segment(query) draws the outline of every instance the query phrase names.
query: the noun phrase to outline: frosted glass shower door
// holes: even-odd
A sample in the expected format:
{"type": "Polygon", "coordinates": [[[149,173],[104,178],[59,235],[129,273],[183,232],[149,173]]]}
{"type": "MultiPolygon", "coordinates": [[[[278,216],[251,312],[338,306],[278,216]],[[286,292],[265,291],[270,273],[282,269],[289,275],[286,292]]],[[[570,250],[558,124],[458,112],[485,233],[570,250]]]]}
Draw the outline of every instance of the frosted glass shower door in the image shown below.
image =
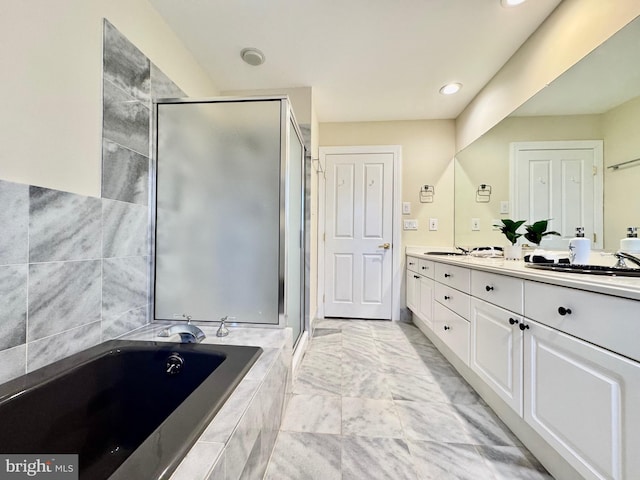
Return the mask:
{"type": "Polygon", "coordinates": [[[236,322],[278,324],[283,294],[283,273],[280,266],[281,250],[281,100],[261,100],[257,101],[212,101],[177,103],[157,103],[157,169],[155,319],[172,320],[188,314],[195,320],[216,321],[227,315],[234,317],[236,322]]]}

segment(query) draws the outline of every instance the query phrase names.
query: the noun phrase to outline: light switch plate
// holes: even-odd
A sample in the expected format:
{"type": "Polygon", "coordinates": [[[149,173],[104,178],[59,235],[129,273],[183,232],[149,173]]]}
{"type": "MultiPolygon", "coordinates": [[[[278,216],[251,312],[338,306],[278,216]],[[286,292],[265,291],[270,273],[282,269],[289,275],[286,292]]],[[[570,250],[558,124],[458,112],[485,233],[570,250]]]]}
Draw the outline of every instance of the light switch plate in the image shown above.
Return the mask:
{"type": "Polygon", "coordinates": [[[472,218],[471,221],[471,230],[474,231],[480,231],[480,219],[478,218],[472,218]]]}
{"type": "Polygon", "coordinates": [[[406,230],[418,230],[418,221],[414,219],[407,219],[403,221],[403,229],[406,230]]]}
{"type": "Polygon", "coordinates": [[[501,201],[500,204],[500,214],[509,214],[509,201],[501,201]]]}
{"type": "Polygon", "coordinates": [[[411,202],[403,202],[402,207],[402,213],[405,214],[411,214],[411,202]]]}
{"type": "Polygon", "coordinates": [[[432,231],[437,231],[438,229],[438,219],[436,218],[430,218],[429,221],[429,230],[432,231]]]}

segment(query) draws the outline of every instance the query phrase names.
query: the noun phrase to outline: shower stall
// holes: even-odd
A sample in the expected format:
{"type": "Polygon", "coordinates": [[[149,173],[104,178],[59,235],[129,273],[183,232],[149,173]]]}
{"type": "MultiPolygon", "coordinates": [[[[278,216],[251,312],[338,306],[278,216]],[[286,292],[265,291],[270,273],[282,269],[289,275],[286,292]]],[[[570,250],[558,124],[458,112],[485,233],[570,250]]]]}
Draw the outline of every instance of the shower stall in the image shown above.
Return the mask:
{"type": "Polygon", "coordinates": [[[155,202],[153,295],[154,320],[182,320],[186,318],[201,322],[216,321],[229,316],[229,323],[291,327],[295,344],[304,330],[304,145],[288,97],[275,97],[219,98],[199,100],[185,99],[164,99],[154,102],[155,170],[155,190],[151,196],[155,202]]]}

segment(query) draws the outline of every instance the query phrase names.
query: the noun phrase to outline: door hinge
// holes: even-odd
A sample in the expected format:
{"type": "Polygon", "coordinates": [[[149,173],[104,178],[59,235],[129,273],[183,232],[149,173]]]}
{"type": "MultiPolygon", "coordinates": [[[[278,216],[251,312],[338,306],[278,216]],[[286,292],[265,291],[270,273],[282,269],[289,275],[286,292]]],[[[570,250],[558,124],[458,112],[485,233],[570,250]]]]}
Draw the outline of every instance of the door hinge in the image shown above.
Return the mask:
{"type": "Polygon", "coordinates": [[[592,168],[593,176],[596,176],[597,174],[597,166],[593,166],[592,168]]]}
{"type": "Polygon", "coordinates": [[[323,233],[323,236],[322,239],[324,243],[326,240],[326,233],[323,233]]]}
{"type": "Polygon", "coordinates": [[[323,303],[324,303],[326,299],[325,298],[325,294],[323,294],[323,303]]]}
{"type": "Polygon", "coordinates": [[[597,243],[597,238],[596,233],[593,233],[593,242],[594,244],[597,243]]]}

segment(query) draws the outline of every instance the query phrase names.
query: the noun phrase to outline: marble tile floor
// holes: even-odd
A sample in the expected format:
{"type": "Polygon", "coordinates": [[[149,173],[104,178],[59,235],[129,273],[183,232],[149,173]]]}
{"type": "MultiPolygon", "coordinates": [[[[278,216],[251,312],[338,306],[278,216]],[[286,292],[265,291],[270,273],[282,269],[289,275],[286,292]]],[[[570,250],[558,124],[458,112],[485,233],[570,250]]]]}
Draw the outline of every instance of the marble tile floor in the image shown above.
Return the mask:
{"type": "Polygon", "coordinates": [[[425,480],[547,480],[552,478],[532,455],[497,417],[432,344],[415,326],[405,323],[374,321],[325,319],[317,322],[312,341],[300,367],[272,456],[264,478],[270,480],[358,480],[362,479],[425,480]]]}

